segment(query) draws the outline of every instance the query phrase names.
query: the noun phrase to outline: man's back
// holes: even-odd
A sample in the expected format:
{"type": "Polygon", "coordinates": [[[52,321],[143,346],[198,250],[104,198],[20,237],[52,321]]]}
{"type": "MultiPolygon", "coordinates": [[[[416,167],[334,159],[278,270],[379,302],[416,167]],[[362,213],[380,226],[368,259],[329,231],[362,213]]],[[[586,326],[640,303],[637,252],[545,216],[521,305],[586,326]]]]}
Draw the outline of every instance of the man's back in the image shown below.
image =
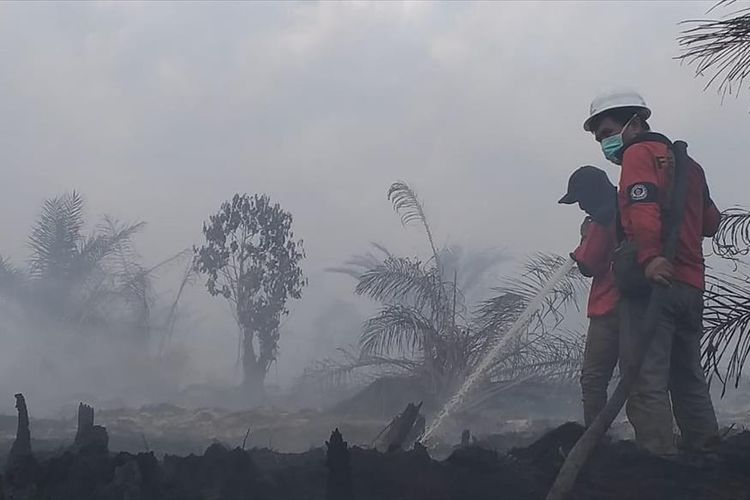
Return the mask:
{"type": "MultiPolygon", "coordinates": [[[[636,242],[639,252],[639,260],[643,265],[652,258],[662,254],[664,218],[670,206],[674,171],[674,158],[671,150],[666,143],[654,140],[648,140],[631,145],[624,153],[620,183],[619,201],[623,227],[627,239],[636,242]]],[[[674,262],[675,268],[674,279],[700,289],[704,288],[704,264],[702,241],[704,237],[714,234],[718,226],[719,212],[708,195],[705,177],[702,167],[692,159],[687,166],[688,186],[683,219],[676,256],[674,262]]]]}

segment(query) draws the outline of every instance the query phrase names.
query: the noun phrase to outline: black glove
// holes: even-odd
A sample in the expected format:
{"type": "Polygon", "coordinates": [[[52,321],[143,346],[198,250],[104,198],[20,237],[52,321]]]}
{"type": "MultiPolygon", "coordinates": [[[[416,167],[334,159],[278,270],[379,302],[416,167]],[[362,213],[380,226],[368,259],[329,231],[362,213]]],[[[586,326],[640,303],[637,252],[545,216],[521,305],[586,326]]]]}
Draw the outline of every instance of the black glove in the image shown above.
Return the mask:
{"type": "Polygon", "coordinates": [[[572,251],[569,255],[569,256],[576,264],[579,270],[584,277],[589,277],[587,278],[593,277],[593,273],[586,268],[582,263],[577,260],[575,255],[572,251]]]}

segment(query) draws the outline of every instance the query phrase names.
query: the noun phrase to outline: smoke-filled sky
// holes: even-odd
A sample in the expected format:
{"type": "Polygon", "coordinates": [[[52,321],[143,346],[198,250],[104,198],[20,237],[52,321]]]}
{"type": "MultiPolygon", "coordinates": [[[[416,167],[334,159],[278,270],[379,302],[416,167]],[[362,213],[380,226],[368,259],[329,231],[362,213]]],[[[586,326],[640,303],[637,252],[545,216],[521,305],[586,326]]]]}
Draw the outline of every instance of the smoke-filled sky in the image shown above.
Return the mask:
{"type": "MultiPolygon", "coordinates": [[[[714,2],[501,2],[203,3],[0,3],[0,136],[2,195],[0,199],[0,253],[22,263],[26,255],[24,240],[43,199],[74,188],[85,196],[91,217],[106,213],[127,221],[145,220],[149,227],[136,239],[141,252],[150,263],[199,242],[201,222],[234,192],[265,192],[294,214],[296,234],[305,240],[310,286],[302,303],[293,307],[295,336],[304,335],[305,323],[334,298],[348,299],[351,280],[322,271],[378,241],[399,252],[424,254],[424,240],[417,229],[402,229],[384,194],[392,181],[406,180],[424,200],[438,243],[455,243],[474,248],[501,247],[518,256],[533,250],[567,252],[576,242],[581,215],[576,208],[556,205],[572,169],[587,163],[606,167],[615,181],[618,170],[604,161],[597,144],[581,128],[592,96],[611,87],[632,87],[641,91],[653,109],[652,128],[688,141],[692,155],[703,164],[718,205],[750,204],[748,156],[750,92],[722,101],[714,91],[702,92],[705,82],[676,60],[678,21],[703,17],[714,2]]],[[[304,356],[288,344],[278,365],[291,374],[304,356]]]]}

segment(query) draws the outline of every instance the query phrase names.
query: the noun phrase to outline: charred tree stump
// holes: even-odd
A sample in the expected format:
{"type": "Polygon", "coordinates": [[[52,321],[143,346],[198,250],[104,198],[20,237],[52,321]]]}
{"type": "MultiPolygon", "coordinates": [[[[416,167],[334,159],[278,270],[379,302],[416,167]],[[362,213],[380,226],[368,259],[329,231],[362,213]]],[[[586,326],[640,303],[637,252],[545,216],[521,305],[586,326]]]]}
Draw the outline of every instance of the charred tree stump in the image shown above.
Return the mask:
{"type": "Polygon", "coordinates": [[[32,498],[35,493],[34,481],[37,474],[37,463],[31,451],[29,416],[24,396],[20,393],[15,395],[18,414],[18,424],[16,438],[11,448],[6,465],[3,480],[1,497],[12,500],[26,498],[32,498]]]}
{"type": "Polygon", "coordinates": [[[342,439],[344,438],[337,427],[332,433],[329,441],[326,441],[327,452],[326,465],[328,469],[327,491],[326,500],[353,500],[354,498],[350,462],[350,456],[347,442],[342,439]]]}
{"type": "Polygon", "coordinates": [[[74,450],[79,452],[108,453],[108,435],[106,429],[102,426],[94,425],[94,410],[91,406],[80,403],[78,413],[78,427],[73,446],[74,450]]]}
{"type": "Polygon", "coordinates": [[[405,440],[401,445],[402,449],[407,449],[411,445],[417,442],[420,437],[424,434],[426,426],[426,422],[424,416],[420,414],[418,414],[412,427],[405,440]]]}
{"type": "Polygon", "coordinates": [[[409,403],[403,412],[395,417],[385,429],[381,432],[382,436],[379,441],[376,447],[381,451],[390,452],[401,449],[408,445],[410,440],[416,441],[424,430],[424,418],[420,413],[422,402],[418,404],[409,403]]]}
{"type": "Polygon", "coordinates": [[[469,429],[466,429],[462,432],[461,437],[461,447],[466,447],[470,446],[471,437],[471,433],[469,429]]]}
{"type": "Polygon", "coordinates": [[[16,401],[16,408],[18,412],[18,425],[16,438],[10,450],[9,462],[13,462],[17,460],[31,455],[31,448],[29,420],[28,412],[24,396],[20,393],[15,395],[16,401]]]}
{"type": "Polygon", "coordinates": [[[85,440],[87,435],[90,433],[94,426],[94,408],[79,402],[77,432],[74,443],[79,446],[85,440]]]}

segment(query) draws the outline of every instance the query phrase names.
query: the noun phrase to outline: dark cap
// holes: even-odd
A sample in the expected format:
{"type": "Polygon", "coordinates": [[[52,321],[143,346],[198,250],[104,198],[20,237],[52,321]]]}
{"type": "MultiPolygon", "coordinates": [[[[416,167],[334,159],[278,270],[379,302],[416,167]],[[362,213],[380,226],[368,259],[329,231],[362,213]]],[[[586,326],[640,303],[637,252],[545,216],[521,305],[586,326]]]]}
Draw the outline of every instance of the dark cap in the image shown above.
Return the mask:
{"type": "Polygon", "coordinates": [[[570,176],[568,184],[567,193],[557,202],[561,204],[573,204],[582,200],[581,198],[598,194],[607,187],[611,187],[612,185],[605,171],[593,166],[587,165],[579,168],[570,176]]]}

